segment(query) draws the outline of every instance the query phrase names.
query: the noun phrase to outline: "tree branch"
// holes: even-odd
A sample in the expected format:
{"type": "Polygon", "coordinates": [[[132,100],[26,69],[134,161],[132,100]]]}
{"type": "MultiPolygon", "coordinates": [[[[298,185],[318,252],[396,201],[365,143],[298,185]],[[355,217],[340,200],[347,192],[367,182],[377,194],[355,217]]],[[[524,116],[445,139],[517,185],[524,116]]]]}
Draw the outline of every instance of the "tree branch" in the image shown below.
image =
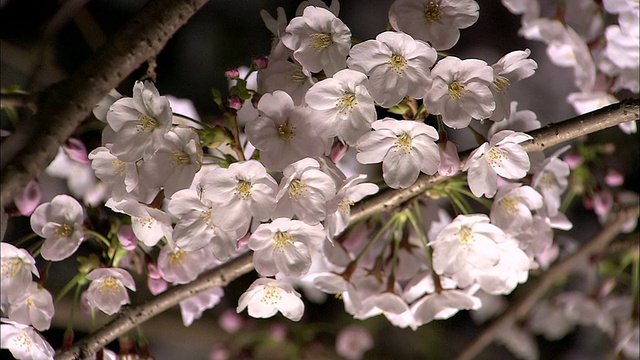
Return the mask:
{"type": "MultiPolygon", "coordinates": [[[[624,122],[638,120],[640,111],[639,99],[628,99],[615,104],[557,123],[550,124],[543,128],[528,133],[535,138],[522,144],[523,148],[528,152],[541,151],[549,147],[592,133],[605,129],[624,122]]],[[[413,198],[424,193],[428,189],[448,178],[437,174],[432,176],[421,174],[417,181],[408,188],[395,190],[389,188],[375,196],[361,202],[351,210],[351,223],[366,219],[379,212],[388,211],[413,198]]],[[[462,168],[470,152],[460,154],[462,168]]]]}
{"type": "Polygon", "coordinates": [[[580,261],[595,253],[602,251],[608,243],[614,239],[620,232],[623,226],[628,220],[639,216],[640,208],[636,205],[617,212],[615,219],[608,224],[592,239],[577,251],[558,262],[547,271],[529,293],[509,308],[496,320],[479,335],[462,353],[458,355],[457,360],[470,360],[474,358],[498,336],[504,329],[513,324],[516,320],[525,316],[535,304],[547,291],[556,281],[560,277],[564,275],[580,261]]]}
{"type": "Polygon", "coordinates": [[[5,139],[0,146],[1,157],[0,162],[0,201],[2,206],[7,206],[16,194],[32,179],[38,176],[55,155],[58,148],[90,113],[93,108],[110,89],[114,88],[127,76],[149,58],[156,56],[164,47],[173,34],[191,18],[208,0],[152,0],[116,35],[67,80],[48,88],[41,94],[37,113],[28,121],[24,121],[19,125],[14,134],[5,139]]]}
{"type": "MultiPolygon", "coordinates": [[[[162,294],[146,303],[127,310],[119,317],[92,335],[80,341],[65,351],[58,354],[56,359],[75,359],[80,355],[89,356],[122,334],[128,331],[153,316],[177,304],[190,296],[214,286],[222,286],[253,270],[252,259],[252,254],[249,252],[202,275],[192,283],[176,287],[162,294]]],[[[539,150],[594,132],[613,126],[619,123],[638,119],[638,100],[631,100],[622,102],[600,110],[574,118],[558,124],[552,124],[542,129],[530,132],[534,140],[523,145],[529,151],[539,150]],[[569,136],[560,134],[560,130],[568,132],[569,136]]],[[[425,191],[435,184],[447,178],[438,176],[421,176],[417,183],[408,189],[387,191],[379,194],[355,206],[350,218],[351,224],[383,211],[388,211],[425,191]]]]}
{"type": "Polygon", "coordinates": [[[152,317],[163,312],[182,301],[202,291],[218,286],[224,286],[233,280],[253,270],[252,254],[247,252],[205,273],[193,282],[173,288],[140,305],[125,309],[112,321],[93,334],[85,338],[63,351],[56,354],[56,360],[81,359],[89,358],[99,350],[123,334],[152,317]]]}

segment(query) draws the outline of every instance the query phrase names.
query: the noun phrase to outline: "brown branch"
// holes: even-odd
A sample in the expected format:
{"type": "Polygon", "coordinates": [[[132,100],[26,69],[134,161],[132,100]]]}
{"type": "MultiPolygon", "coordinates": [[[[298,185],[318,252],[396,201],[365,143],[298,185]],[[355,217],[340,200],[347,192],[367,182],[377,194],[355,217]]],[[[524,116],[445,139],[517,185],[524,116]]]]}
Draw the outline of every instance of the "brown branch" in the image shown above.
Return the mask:
{"type": "Polygon", "coordinates": [[[67,80],[44,91],[38,105],[38,113],[29,120],[22,122],[13,135],[5,139],[0,146],[1,157],[0,162],[0,201],[2,206],[7,206],[16,194],[32,179],[38,176],[55,155],[60,144],[64,142],[90,113],[93,108],[110,89],[114,88],[127,76],[149,58],[156,56],[164,47],[173,34],[188,21],[191,16],[205,4],[208,0],[154,0],[147,3],[141,11],[128,24],[67,80]]]}
{"type": "Polygon", "coordinates": [[[252,253],[244,253],[238,257],[209,271],[191,283],[175,287],[157,296],[145,303],[122,311],[115,319],[95,333],[85,338],[63,351],[56,354],[56,360],[89,358],[99,350],[123,334],[152,317],[167,310],[181,301],[198,293],[216,286],[224,286],[236,278],[253,270],[252,253]]]}
{"type": "Polygon", "coordinates": [[[624,209],[618,212],[614,220],[608,224],[592,239],[577,251],[558,262],[547,271],[529,293],[510,307],[496,320],[488,327],[468,346],[458,355],[457,360],[470,360],[474,358],[498,336],[504,329],[513,324],[516,320],[525,316],[535,304],[559,278],[565,274],[580,261],[595,253],[601,252],[609,242],[613,240],[620,232],[625,222],[634,217],[638,217],[640,209],[637,205],[632,207],[624,209]]]}
{"type": "MultiPolygon", "coordinates": [[[[640,111],[639,99],[627,99],[613,105],[557,123],[550,124],[543,128],[528,133],[535,138],[522,144],[524,149],[529,152],[536,151],[541,151],[552,146],[611,127],[624,122],[638,120],[640,111]]],[[[351,223],[366,219],[375,214],[381,212],[388,211],[413,198],[422,194],[434,185],[447,179],[447,177],[436,175],[431,176],[422,174],[415,183],[406,189],[393,190],[389,189],[373,197],[366,199],[353,208],[351,212],[351,223]]],[[[462,168],[466,159],[470,152],[460,154],[462,168]]]]}
{"type": "MultiPolygon", "coordinates": [[[[169,291],[146,303],[128,310],[124,314],[89,337],[82,340],[69,349],[57,355],[56,359],[70,359],[77,358],[81,351],[84,356],[88,356],[131,329],[153,316],[177,304],[183,299],[214,286],[221,286],[253,270],[252,253],[246,253],[230,262],[226,263],[209,272],[202,275],[193,283],[174,288],[169,291]]],[[[598,131],[629,119],[625,111],[628,103],[621,103],[611,109],[611,107],[569,120],[565,123],[551,125],[530,133],[535,139],[529,144],[525,145],[529,151],[551,146],[570,139],[559,139],[554,128],[561,126],[575,137],[589,134],[578,129],[587,129],[592,132],[598,131]]],[[[359,204],[355,207],[356,211],[351,214],[350,223],[356,222],[381,211],[389,210],[426,190],[439,181],[443,181],[445,177],[441,177],[436,180],[429,180],[436,177],[422,177],[419,181],[423,182],[419,190],[410,191],[398,190],[387,192],[373,197],[363,204],[359,204]],[[366,209],[367,204],[374,204],[375,210],[366,209]]],[[[638,100],[631,101],[631,109],[635,109],[635,119],[637,119],[638,100]]]]}

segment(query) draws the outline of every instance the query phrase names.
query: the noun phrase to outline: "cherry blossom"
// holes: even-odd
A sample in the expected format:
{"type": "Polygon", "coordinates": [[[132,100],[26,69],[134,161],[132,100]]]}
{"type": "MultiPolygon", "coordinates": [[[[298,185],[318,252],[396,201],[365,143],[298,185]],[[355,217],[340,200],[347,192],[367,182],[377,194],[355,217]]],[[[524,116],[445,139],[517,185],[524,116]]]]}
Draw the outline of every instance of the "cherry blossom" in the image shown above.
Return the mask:
{"type": "Polygon", "coordinates": [[[365,352],[374,347],[374,341],[370,333],[365,328],[356,325],[352,325],[342,329],[338,334],[336,340],[336,353],[345,358],[351,360],[357,360],[362,359],[365,352]]]}
{"type": "Polygon", "coordinates": [[[139,169],[139,175],[147,187],[163,187],[165,196],[169,198],[177,191],[189,187],[193,180],[195,173],[199,170],[202,163],[202,150],[197,133],[193,129],[186,127],[176,127],[164,135],[164,141],[151,158],[143,162],[139,169]]]}
{"type": "Polygon", "coordinates": [[[425,105],[430,113],[442,115],[442,119],[447,126],[457,129],[467,127],[472,119],[482,120],[490,117],[495,108],[495,100],[489,87],[494,79],[493,70],[484,61],[475,59],[461,60],[451,55],[438,62],[431,72],[433,81],[424,98],[425,105]]]}
{"type": "Polygon", "coordinates": [[[492,205],[490,214],[491,222],[499,227],[506,232],[513,234],[526,231],[532,226],[532,210],[537,210],[543,206],[543,197],[539,193],[529,186],[521,186],[521,184],[509,184],[501,188],[496,195],[492,205]]]}
{"type": "Polygon", "coordinates": [[[261,163],[255,160],[251,160],[244,162],[233,163],[227,168],[216,168],[201,178],[202,195],[217,205],[214,207],[223,207],[225,211],[217,211],[222,215],[218,217],[219,225],[228,230],[238,229],[238,233],[241,235],[247,232],[252,217],[260,221],[267,221],[271,216],[276,204],[276,195],[278,191],[278,186],[276,182],[261,163]]]}
{"type": "Polygon", "coordinates": [[[54,312],[54,308],[53,299],[50,293],[46,289],[42,288],[35,282],[31,282],[24,290],[22,294],[11,299],[8,311],[9,319],[24,324],[30,324],[39,331],[43,331],[49,329],[54,312]]]}
{"type": "Polygon", "coordinates": [[[532,139],[532,137],[524,133],[516,132],[509,130],[504,130],[497,133],[491,137],[490,142],[486,142],[472,152],[464,166],[462,171],[468,171],[467,177],[469,186],[473,194],[479,197],[485,195],[488,199],[495,195],[497,188],[497,176],[507,179],[513,180],[523,178],[527,173],[530,167],[530,161],[528,155],[519,144],[524,141],[532,139]]]}
{"type": "Polygon", "coordinates": [[[349,68],[363,72],[369,76],[368,88],[376,102],[385,107],[390,107],[397,104],[407,95],[416,98],[422,98],[430,85],[429,69],[435,62],[437,55],[435,50],[429,45],[401,32],[393,32],[387,31],[378,35],[375,40],[368,40],[354,46],[350,51],[347,63],[349,68]]]}
{"type": "Polygon", "coordinates": [[[0,262],[1,266],[0,297],[2,304],[7,304],[9,300],[22,295],[25,290],[32,281],[32,274],[39,277],[39,273],[35,263],[35,259],[25,250],[5,242],[0,242],[0,262]]]}
{"type": "Polygon", "coordinates": [[[280,183],[279,191],[276,197],[277,204],[272,217],[291,217],[295,214],[302,220],[309,224],[314,225],[325,219],[327,208],[327,202],[334,198],[336,191],[336,186],[332,178],[320,170],[320,166],[317,160],[310,158],[305,158],[286,167],[283,172],[283,177],[280,183]]]}
{"type": "Polygon", "coordinates": [[[495,109],[490,118],[495,121],[501,121],[510,117],[511,107],[509,92],[510,87],[517,82],[525,78],[532,76],[537,68],[537,63],[533,60],[529,58],[530,54],[530,50],[526,49],[523,51],[515,51],[508,53],[491,66],[494,73],[491,89],[496,103],[495,109]]]}
{"type": "Polygon", "coordinates": [[[270,62],[268,66],[258,72],[258,86],[261,93],[271,93],[277,90],[281,90],[289,94],[293,101],[294,105],[300,106],[305,104],[305,95],[316,81],[309,72],[300,65],[284,59],[270,62]]]}
{"type": "Polygon", "coordinates": [[[327,203],[327,215],[324,224],[330,239],[341,232],[349,225],[350,212],[351,206],[366,196],[374,194],[378,192],[378,186],[371,183],[361,183],[366,179],[366,175],[362,174],[357,174],[346,179],[334,198],[327,203]]]}
{"type": "Polygon", "coordinates": [[[263,94],[258,105],[259,116],[247,124],[245,129],[248,138],[255,147],[260,150],[261,160],[265,167],[277,171],[281,171],[289,164],[306,157],[320,156],[324,151],[324,145],[308,122],[308,114],[303,108],[295,107],[291,98],[287,93],[278,90],[270,94],[263,94]]]}
{"type": "Polygon", "coordinates": [[[326,238],[322,225],[309,225],[302,221],[285,218],[276,218],[271,223],[259,225],[249,239],[249,248],[254,249],[253,262],[257,272],[264,276],[270,276],[279,273],[285,275],[298,277],[307,273],[311,265],[311,257],[309,247],[316,248],[320,246],[326,238]]]}
{"type": "Polygon", "coordinates": [[[346,67],[346,57],[350,49],[351,33],[348,27],[330,11],[316,6],[309,6],[304,9],[303,15],[292,19],[286,28],[286,32],[282,37],[283,44],[288,48],[294,51],[293,56],[303,67],[314,73],[324,71],[327,76],[332,76],[337,72],[346,67]]]}
{"type": "Polygon", "coordinates": [[[134,280],[128,272],[119,268],[98,268],[87,274],[86,279],[93,280],[86,291],[87,301],[92,308],[97,308],[109,315],[112,315],[119,311],[121,306],[129,302],[129,296],[125,288],[135,291],[136,288],[134,280]]]}
{"type": "Polygon", "coordinates": [[[2,335],[0,341],[0,347],[9,350],[16,359],[22,359],[45,360],[54,359],[55,351],[48,343],[35,329],[30,326],[11,321],[3,318],[0,327],[0,332],[2,335]]]}
{"type": "Polygon", "coordinates": [[[82,225],[84,220],[84,211],[82,206],[73,198],[67,195],[58,195],[49,202],[45,203],[38,206],[31,217],[31,226],[34,232],[45,239],[41,249],[42,258],[53,261],[60,261],[72,255],[78,248],[85,237],[82,225]]]}
{"type": "Polygon", "coordinates": [[[432,46],[438,50],[448,50],[456,44],[460,36],[459,29],[467,28],[475,23],[479,15],[479,6],[475,1],[469,0],[396,0],[391,6],[389,12],[389,21],[394,29],[405,32],[417,39],[430,42],[432,46]]]}
{"type": "Polygon", "coordinates": [[[300,298],[300,294],[294,290],[290,284],[282,280],[277,280],[266,278],[259,278],[253,282],[246,292],[241,295],[238,302],[237,312],[239,313],[248,307],[248,314],[253,317],[258,318],[266,318],[271,317],[279,311],[286,317],[293,321],[299,321],[303,315],[304,309],[304,304],[300,298]]]}
{"type": "Polygon", "coordinates": [[[306,102],[309,107],[318,111],[312,113],[312,123],[315,124],[318,135],[325,137],[337,136],[346,143],[351,146],[355,145],[359,138],[367,132],[371,124],[376,118],[375,104],[367,88],[368,82],[366,75],[354,70],[344,69],[334,74],[332,78],[328,78],[317,83],[310,88],[305,97],[306,102]]]}
{"type": "Polygon", "coordinates": [[[180,306],[181,314],[184,326],[189,327],[195,320],[200,318],[205,310],[210,309],[219,303],[224,294],[223,288],[219,287],[212,287],[180,302],[180,306]]]}
{"type": "Polygon", "coordinates": [[[431,294],[425,296],[413,304],[412,303],[411,310],[415,319],[421,324],[425,324],[430,322],[435,319],[446,319],[456,314],[459,310],[470,309],[474,310],[480,308],[481,304],[480,300],[476,297],[464,291],[458,290],[448,290],[431,294]]]}
{"type": "Polygon", "coordinates": [[[148,160],[160,147],[164,141],[164,135],[170,130],[172,122],[172,112],[167,98],[160,95],[154,84],[148,81],[143,82],[137,81],[134,86],[132,98],[122,98],[116,101],[109,109],[106,118],[109,125],[116,133],[111,152],[122,161],[127,162],[135,161],[141,158],[148,160]]]}
{"type": "Polygon", "coordinates": [[[374,131],[365,135],[358,141],[357,148],[358,152],[357,159],[360,163],[366,164],[383,162],[383,178],[388,185],[393,188],[406,188],[413,184],[421,171],[427,174],[431,175],[437,172],[440,161],[438,146],[434,143],[438,138],[438,133],[433,127],[416,121],[399,121],[389,118],[376,121],[371,125],[374,131]]]}
{"type": "Polygon", "coordinates": [[[211,249],[207,246],[197,250],[187,251],[173,248],[169,245],[165,245],[160,251],[158,255],[157,266],[163,279],[168,282],[175,284],[186,284],[196,279],[199,274],[207,268],[208,264],[215,263],[214,256],[211,249]]]}

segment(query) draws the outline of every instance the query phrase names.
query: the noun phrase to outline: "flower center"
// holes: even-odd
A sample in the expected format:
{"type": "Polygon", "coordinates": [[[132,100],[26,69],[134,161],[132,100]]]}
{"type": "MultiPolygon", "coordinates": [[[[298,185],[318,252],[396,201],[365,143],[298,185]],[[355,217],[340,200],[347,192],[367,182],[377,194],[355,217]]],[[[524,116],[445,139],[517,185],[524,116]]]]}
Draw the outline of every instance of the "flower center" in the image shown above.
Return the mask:
{"type": "Polygon", "coordinates": [[[14,261],[9,261],[2,263],[1,268],[1,272],[2,278],[10,279],[14,277],[18,272],[21,268],[22,262],[19,260],[12,260],[14,261]]]}
{"type": "Polygon", "coordinates": [[[513,197],[506,197],[501,200],[500,199],[499,205],[509,214],[514,215],[518,213],[517,205],[520,203],[517,198],[513,197]]]}
{"type": "Polygon", "coordinates": [[[450,97],[457,100],[463,98],[468,92],[468,90],[466,90],[466,86],[463,82],[455,81],[449,85],[449,91],[448,89],[449,95],[450,97]]]}
{"type": "Polygon", "coordinates": [[[13,339],[14,342],[16,346],[25,349],[25,353],[30,353],[31,348],[33,344],[33,343],[30,337],[24,333],[21,333],[21,334],[13,339]]]}
{"type": "Polygon", "coordinates": [[[277,231],[274,236],[273,238],[274,242],[273,247],[273,251],[283,253],[285,248],[290,246],[293,244],[294,240],[293,236],[292,236],[286,232],[278,231],[277,231]]]}
{"type": "Polygon", "coordinates": [[[62,224],[62,225],[57,226],[54,232],[57,237],[70,237],[73,232],[73,228],[66,224],[62,224]]]}
{"type": "Polygon", "coordinates": [[[154,222],[154,219],[151,217],[147,217],[149,218],[135,218],[134,221],[141,224],[142,227],[146,227],[145,226],[150,229],[151,229],[154,222]]]}
{"type": "Polygon", "coordinates": [[[339,210],[343,215],[348,216],[350,213],[350,207],[355,205],[354,202],[349,200],[345,198],[340,203],[338,207],[339,210]]]}
{"type": "Polygon", "coordinates": [[[443,11],[440,4],[437,4],[432,1],[425,7],[424,12],[424,16],[428,22],[434,22],[440,20],[441,16],[443,13],[443,11]]]}
{"type": "Polygon", "coordinates": [[[126,172],[126,164],[122,161],[118,160],[114,160],[113,159],[112,164],[115,168],[115,174],[120,176],[124,176],[126,172]]]}
{"type": "Polygon", "coordinates": [[[329,34],[323,33],[315,33],[308,35],[311,39],[310,43],[310,47],[314,48],[314,50],[316,53],[320,52],[330,45],[332,41],[331,42],[331,37],[329,34]]]}
{"type": "Polygon", "coordinates": [[[493,84],[498,91],[499,92],[504,94],[509,88],[511,84],[509,80],[505,77],[501,76],[498,76],[493,82],[493,84]]]}
{"type": "Polygon", "coordinates": [[[407,66],[407,60],[402,56],[394,53],[388,63],[388,65],[391,71],[392,72],[397,74],[400,75],[404,74],[405,70],[407,66]]]}
{"type": "Polygon", "coordinates": [[[141,113],[138,113],[138,119],[136,123],[136,131],[153,131],[158,125],[156,120],[145,115],[141,113]]]}
{"type": "Polygon", "coordinates": [[[393,148],[395,152],[400,152],[401,155],[406,155],[411,153],[412,149],[412,139],[408,134],[404,133],[405,134],[400,135],[393,145],[393,148]]]}
{"type": "Polygon", "coordinates": [[[175,252],[174,252],[169,255],[169,264],[179,266],[183,265],[185,252],[183,250],[179,250],[175,252]]]}
{"type": "Polygon", "coordinates": [[[499,149],[495,147],[489,150],[487,154],[487,160],[490,166],[495,167],[501,167],[502,165],[502,161],[507,159],[507,157],[505,153],[499,149]]]}
{"type": "Polygon", "coordinates": [[[34,306],[34,302],[32,297],[29,297],[25,302],[26,306],[30,309],[32,309],[34,306]]]}
{"type": "Polygon", "coordinates": [[[554,188],[558,182],[557,178],[554,173],[550,172],[545,172],[540,178],[538,185],[539,187],[544,189],[549,190],[554,188]]]}
{"type": "Polygon", "coordinates": [[[282,298],[282,296],[278,288],[270,285],[266,285],[264,288],[264,294],[260,301],[261,302],[267,305],[274,305],[278,303],[282,298]]]}
{"type": "Polygon", "coordinates": [[[115,278],[111,276],[106,276],[98,287],[99,292],[102,294],[115,295],[117,294],[121,291],[119,286],[118,283],[115,278]]]}
{"type": "Polygon", "coordinates": [[[462,226],[460,230],[458,231],[459,241],[460,246],[464,247],[468,250],[471,246],[473,246],[476,240],[472,232],[470,227],[466,226],[462,226]]]}
{"type": "Polygon", "coordinates": [[[250,196],[251,198],[251,192],[252,186],[251,182],[250,182],[243,180],[239,181],[234,193],[238,198],[240,200],[247,200],[250,196]]]}
{"type": "Polygon", "coordinates": [[[340,114],[352,113],[354,108],[357,104],[357,100],[355,94],[353,93],[348,93],[343,96],[343,97],[339,98],[335,108],[338,109],[338,110],[340,114]]]}
{"type": "Polygon", "coordinates": [[[178,168],[178,167],[191,164],[191,160],[189,156],[186,154],[182,152],[174,150],[171,151],[172,154],[171,165],[172,168],[178,168]]]}
{"type": "Polygon", "coordinates": [[[200,216],[201,219],[209,229],[213,229],[212,230],[216,228],[216,226],[213,222],[211,218],[212,212],[211,214],[211,210],[202,210],[200,216]]]}
{"type": "Polygon", "coordinates": [[[289,141],[293,139],[295,135],[295,132],[296,128],[292,126],[287,122],[284,123],[278,126],[278,133],[280,137],[281,138],[286,141],[289,141]]]}
{"type": "Polygon", "coordinates": [[[292,180],[289,186],[289,198],[298,201],[302,198],[307,196],[308,191],[307,186],[307,184],[298,179],[293,179],[295,180],[292,180]]]}

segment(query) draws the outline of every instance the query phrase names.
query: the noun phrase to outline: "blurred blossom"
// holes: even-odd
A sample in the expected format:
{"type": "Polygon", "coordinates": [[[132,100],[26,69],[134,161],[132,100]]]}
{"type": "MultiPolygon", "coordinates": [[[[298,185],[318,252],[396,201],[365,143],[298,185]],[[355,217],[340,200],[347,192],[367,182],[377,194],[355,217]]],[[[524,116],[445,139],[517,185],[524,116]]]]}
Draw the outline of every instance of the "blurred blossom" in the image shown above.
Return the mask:
{"type": "Polygon", "coordinates": [[[242,318],[232,309],[227,309],[222,313],[218,319],[218,323],[221,328],[227,332],[231,334],[235,333],[243,327],[244,323],[242,318]]]}
{"type": "Polygon", "coordinates": [[[374,341],[370,333],[364,328],[360,326],[353,325],[343,329],[338,333],[336,341],[336,353],[341,356],[350,360],[355,360],[362,359],[365,352],[373,348],[374,344],[374,341]]]}

